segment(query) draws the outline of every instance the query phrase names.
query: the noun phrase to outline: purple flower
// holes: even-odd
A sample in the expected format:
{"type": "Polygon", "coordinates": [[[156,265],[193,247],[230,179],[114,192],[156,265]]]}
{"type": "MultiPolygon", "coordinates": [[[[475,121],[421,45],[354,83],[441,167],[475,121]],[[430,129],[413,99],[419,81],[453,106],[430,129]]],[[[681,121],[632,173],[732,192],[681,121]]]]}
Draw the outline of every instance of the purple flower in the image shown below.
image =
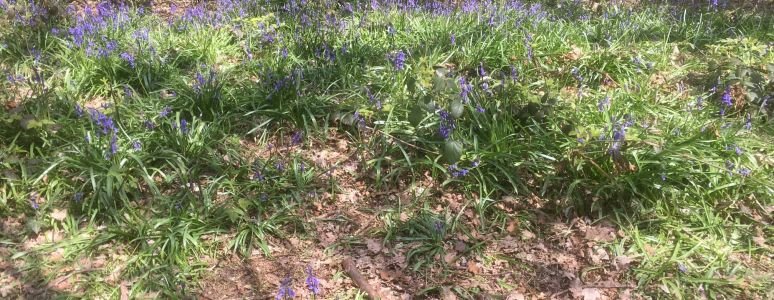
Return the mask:
{"type": "Polygon", "coordinates": [[[133,149],[136,151],[140,151],[142,150],[142,146],[140,141],[139,140],[135,140],[134,142],[133,140],[133,149]]]}
{"type": "Polygon", "coordinates": [[[699,97],[697,97],[695,106],[697,110],[702,110],[703,108],[703,99],[700,95],[699,97]]]}
{"type": "Polygon", "coordinates": [[[728,160],[725,161],[725,166],[728,171],[732,173],[735,168],[735,164],[732,162],[728,160]]]}
{"type": "Polygon", "coordinates": [[[291,144],[294,145],[298,145],[302,143],[303,135],[304,134],[300,131],[295,131],[291,137],[291,144]]]}
{"type": "Polygon", "coordinates": [[[450,39],[451,45],[456,45],[456,36],[455,34],[451,34],[450,39]]]}
{"type": "Polygon", "coordinates": [[[752,128],[752,120],[751,115],[749,112],[746,116],[745,123],[743,127],[747,130],[751,130],[752,128]]]}
{"type": "Polygon", "coordinates": [[[164,118],[168,116],[172,111],[171,107],[167,106],[166,106],[160,111],[159,116],[162,118],[164,118]]]}
{"type": "Polygon", "coordinates": [[[260,170],[256,170],[253,175],[253,180],[258,180],[256,181],[263,182],[265,179],[265,177],[260,170]]]}
{"type": "Polygon", "coordinates": [[[519,70],[512,65],[510,67],[510,76],[513,82],[514,80],[514,82],[518,81],[518,75],[519,77],[518,71],[519,70]]]}
{"type": "Polygon", "coordinates": [[[479,113],[484,113],[485,111],[485,110],[479,103],[476,108],[476,111],[479,113]]]}
{"type": "Polygon", "coordinates": [[[292,277],[287,276],[281,281],[280,286],[278,292],[275,298],[276,300],[291,299],[295,297],[295,293],[291,286],[292,281],[292,277]]]}
{"type": "Polygon", "coordinates": [[[117,135],[114,133],[113,133],[110,140],[110,153],[111,155],[115,155],[118,151],[117,139],[117,135]]]}
{"type": "Polygon", "coordinates": [[[439,129],[439,133],[442,138],[446,140],[449,139],[453,131],[456,127],[456,123],[453,117],[445,110],[439,110],[438,114],[440,118],[439,129]]]}
{"type": "Polygon", "coordinates": [[[183,134],[188,134],[189,130],[188,127],[188,123],[186,119],[181,119],[180,122],[180,129],[183,134]]]}
{"type": "Polygon", "coordinates": [[[751,170],[743,167],[738,170],[739,175],[743,177],[749,177],[751,174],[751,170]]]}
{"type": "Polygon", "coordinates": [[[317,296],[320,292],[320,286],[319,279],[313,274],[313,270],[310,264],[306,269],[307,277],[305,282],[307,287],[313,295],[317,296]]]}
{"type": "Polygon", "coordinates": [[[730,91],[730,87],[727,87],[721,97],[721,102],[720,115],[724,117],[727,108],[732,106],[733,104],[732,97],[730,91]]]}
{"type": "Polygon", "coordinates": [[[677,268],[678,266],[678,271],[682,273],[687,273],[687,269],[686,266],[681,263],[678,263],[677,268]]]}
{"type": "Polygon", "coordinates": [[[35,210],[39,209],[39,205],[37,202],[38,195],[37,192],[31,192],[29,198],[30,203],[33,209],[35,209],[35,210]]]}
{"type": "Polygon", "coordinates": [[[445,225],[443,221],[437,220],[439,221],[435,221],[433,225],[433,228],[437,234],[442,234],[445,227],[445,225]]]}
{"type": "Polygon", "coordinates": [[[467,103],[470,101],[469,100],[468,96],[470,92],[472,92],[473,87],[471,83],[470,85],[465,78],[466,77],[460,77],[459,81],[458,82],[460,86],[460,96],[462,100],[463,103],[467,103]]]}
{"type": "Polygon", "coordinates": [[[150,120],[147,120],[147,118],[144,122],[144,126],[149,130],[153,130],[154,129],[156,125],[150,120]]]}
{"type": "Polygon", "coordinates": [[[131,54],[127,52],[124,52],[120,54],[120,57],[129,64],[131,68],[135,68],[135,58],[131,54]]]}
{"type": "Polygon", "coordinates": [[[488,74],[487,73],[484,67],[482,62],[480,62],[477,71],[477,73],[479,77],[484,77],[488,74]]]}
{"type": "Polygon", "coordinates": [[[606,98],[601,99],[598,103],[598,111],[601,112],[602,112],[608,109],[610,105],[610,100],[609,96],[604,97],[606,98]]]}
{"type": "Polygon", "coordinates": [[[84,112],[82,108],[79,104],[76,103],[75,106],[75,113],[78,118],[81,118],[84,114],[84,112]]]}
{"type": "Polygon", "coordinates": [[[399,50],[393,55],[392,62],[396,70],[403,70],[405,66],[406,55],[405,54],[402,50],[399,50]]]}
{"type": "Polygon", "coordinates": [[[451,173],[452,177],[457,178],[466,176],[469,172],[469,169],[465,168],[459,168],[457,164],[453,164],[448,167],[448,169],[451,173]]]}

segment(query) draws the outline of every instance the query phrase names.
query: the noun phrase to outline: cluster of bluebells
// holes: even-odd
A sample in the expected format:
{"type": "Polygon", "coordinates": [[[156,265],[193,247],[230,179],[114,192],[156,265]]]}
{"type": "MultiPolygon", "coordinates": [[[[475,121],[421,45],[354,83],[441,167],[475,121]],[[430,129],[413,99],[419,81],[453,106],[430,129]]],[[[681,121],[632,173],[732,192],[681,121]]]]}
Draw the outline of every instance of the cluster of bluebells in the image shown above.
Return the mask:
{"type": "Polygon", "coordinates": [[[383,106],[382,105],[381,99],[380,101],[371,91],[367,86],[365,89],[368,99],[369,102],[378,110],[382,110],[383,106]]]}
{"type": "Polygon", "coordinates": [[[405,67],[406,55],[402,50],[398,50],[398,51],[393,54],[392,53],[391,60],[393,65],[395,69],[399,71],[404,69],[405,67]]]}
{"type": "Polygon", "coordinates": [[[610,106],[610,98],[611,97],[607,96],[605,97],[599,101],[597,106],[599,112],[603,112],[607,110],[610,106]]]}
{"type": "MultiPolygon", "coordinates": [[[[279,288],[277,293],[275,297],[276,300],[292,299],[296,296],[296,292],[293,290],[292,285],[293,278],[289,275],[281,280],[279,288]]],[[[319,279],[315,275],[311,266],[311,264],[305,268],[306,278],[304,283],[306,287],[313,296],[318,296],[321,292],[321,288],[319,279]]]]}
{"type": "Polygon", "coordinates": [[[730,87],[726,87],[726,88],[721,96],[720,111],[720,115],[721,117],[725,116],[726,112],[726,110],[733,106],[733,102],[731,94],[730,87]]]}
{"type": "Polygon", "coordinates": [[[472,91],[473,89],[473,85],[467,82],[466,78],[464,77],[460,77],[458,81],[460,88],[460,98],[462,99],[462,103],[468,103],[469,101],[469,95],[472,91]]]}
{"type": "MultiPolygon", "coordinates": [[[[94,108],[88,108],[89,118],[97,128],[95,135],[99,138],[106,137],[109,141],[108,146],[108,150],[105,155],[106,159],[109,159],[118,153],[118,139],[117,135],[118,129],[113,118],[94,108]]],[[[74,108],[76,116],[80,118],[84,116],[84,110],[80,105],[76,104],[74,108]]],[[[87,143],[92,143],[91,132],[87,132],[85,139],[87,143]]]]}
{"type": "Polygon", "coordinates": [[[438,113],[440,119],[439,128],[439,134],[443,139],[448,140],[451,136],[453,132],[456,127],[456,122],[453,116],[451,116],[449,112],[445,110],[441,109],[438,113]]]}
{"type": "Polygon", "coordinates": [[[457,164],[453,164],[448,167],[449,171],[454,178],[462,177],[466,176],[469,172],[469,168],[460,168],[457,164]]]}
{"type": "Polygon", "coordinates": [[[196,94],[201,95],[204,91],[206,89],[211,86],[215,84],[217,79],[216,77],[216,73],[214,69],[210,69],[207,78],[200,72],[196,73],[194,82],[193,83],[193,89],[196,94]]]}
{"type": "Polygon", "coordinates": [[[621,157],[621,149],[626,139],[626,132],[629,127],[633,125],[633,119],[630,114],[625,114],[622,120],[619,120],[615,117],[611,117],[612,125],[612,140],[608,152],[613,158],[617,159],[621,157]]]}

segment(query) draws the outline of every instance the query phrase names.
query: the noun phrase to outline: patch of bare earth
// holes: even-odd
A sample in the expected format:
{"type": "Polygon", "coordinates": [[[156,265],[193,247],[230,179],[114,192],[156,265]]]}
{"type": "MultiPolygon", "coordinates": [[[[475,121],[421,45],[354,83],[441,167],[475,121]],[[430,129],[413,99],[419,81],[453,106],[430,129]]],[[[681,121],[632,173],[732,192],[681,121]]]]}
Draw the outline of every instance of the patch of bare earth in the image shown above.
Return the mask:
{"type": "MultiPolygon", "coordinates": [[[[283,240],[272,243],[272,254],[268,257],[257,251],[247,258],[228,255],[218,261],[200,284],[199,295],[205,299],[269,299],[275,297],[282,278],[293,278],[292,286],[300,299],[311,296],[304,283],[306,267],[311,266],[321,283],[322,289],[319,299],[350,297],[359,285],[349,277],[342,262],[350,260],[369,286],[383,299],[439,298],[456,300],[455,291],[477,291],[480,296],[513,299],[630,299],[634,283],[624,280],[624,274],[637,258],[613,255],[603,246],[617,237],[619,230],[607,223],[592,224],[582,219],[563,220],[535,210],[540,204],[535,196],[528,199],[505,198],[498,206],[512,218],[505,230],[482,233],[477,231],[480,219],[463,194],[440,190],[429,175],[413,184],[400,184],[385,191],[374,191],[366,174],[373,171],[362,165],[366,158],[344,137],[331,130],[328,142],[313,142],[292,150],[315,164],[316,169],[330,171],[318,177],[319,181],[335,180],[333,192],[321,192],[297,212],[310,227],[306,235],[290,235],[283,240]],[[460,216],[460,220],[471,232],[448,237],[444,244],[445,254],[434,258],[439,264],[414,272],[407,258],[409,251],[417,247],[419,243],[385,242],[378,233],[384,230],[384,221],[378,217],[387,210],[401,207],[424,206],[417,198],[420,193],[434,211],[447,211],[460,216]],[[516,215],[527,216],[529,221],[520,224],[516,215]],[[438,288],[422,295],[418,293],[428,288],[438,288]]],[[[264,157],[268,155],[263,147],[247,146],[246,157],[264,157]]],[[[412,212],[408,208],[398,216],[401,221],[407,220],[412,212]]]]}

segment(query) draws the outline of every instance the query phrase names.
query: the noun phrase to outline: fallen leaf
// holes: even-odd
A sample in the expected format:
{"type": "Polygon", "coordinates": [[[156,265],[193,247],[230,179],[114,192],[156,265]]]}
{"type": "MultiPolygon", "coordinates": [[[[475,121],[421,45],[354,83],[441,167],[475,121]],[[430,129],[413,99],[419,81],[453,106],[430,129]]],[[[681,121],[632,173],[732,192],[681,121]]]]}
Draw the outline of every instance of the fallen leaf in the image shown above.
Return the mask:
{"type": "Polygon", "coordinates": [[[620,255],[615,258],[615,262],[618,269],[621,270],[627,270],[632,261],[633,260],[629,257],[625,255],[620,255]]]}
{"type": "Polygon", "coordinates": [[[585,239],[592,241],[605,242],[609,242],[614,240],[616,236],[615,233],[615,229],[611,227],[599,226],[592,226],[587,228],[585,235],[585,239]]]}
{"type": "Polygon", "coordinates": [[[536,237],[535,234],[527,230],[522,230],[521,235],[522,240],[528,240],[532,239],[536,237]]]}
{"type": "Polygon", "coordinates": [[[458,240],[454,242],[454,250],[458,252],[465,252],[467,248],[467,246],[465,242],[458,240]]]}
{"type": "Polygon", "coordinates": [[[52,218],[58,221],[63,221],[67,216],[67,209],[61,209],[63,210],[58,209],[54,209],[51,215],[52,218]]]}
{"type": "Polygon", "coordinates": [[[473,274],[477,274],[480,273],[480,268],[475,261],[468,261],[467,268],[468,271],[473,274]]]}
{"type": "Polygon", "coordinates": [[[582,292],[582,296],[583,300],[597,300],[601,298],[601,295],[598,288],[583,288],[582,292]]]}
{"type": "Polygon", "coordinates": [[[441,300],[456,300],[457,298],[457,296],[451,290],[449,287],[443,287],[441,290],[441,300]]]}
{"type": "Polygon", "coordinates": [[[450,264],[455,261],[456,255],[457,254],[451,251],[449,252],[447,252],[444,256],[444,261],[448,264],[450,264]]]}
{"type": "Polygon", "coordinates": [[[129,300],[129,291],[127,285],[128,284],[124,281],[122,281],[120,285],[120,300],[129,300]]]}
{"type": "Polygon", "coordinates": [[[524,294],[518,291],[512,291],[506,298],[506,300],[525,300],[525,298],[524,294]]]}
{"type": "Polygon", "coordinates": [[[377,253],[381,252],[382,248],[382,246],[381,242],[375,239],[367,239],[366,241],[366,245],[369,251],[373,253],[377,253]]]}
{"type": "Polygon", "coordinates": [[[509,222],[508,226],[506,227],[506,231],[510,233],[514,233],[518,227],[518,223],[515,219],[514,221],[509,222]]]}

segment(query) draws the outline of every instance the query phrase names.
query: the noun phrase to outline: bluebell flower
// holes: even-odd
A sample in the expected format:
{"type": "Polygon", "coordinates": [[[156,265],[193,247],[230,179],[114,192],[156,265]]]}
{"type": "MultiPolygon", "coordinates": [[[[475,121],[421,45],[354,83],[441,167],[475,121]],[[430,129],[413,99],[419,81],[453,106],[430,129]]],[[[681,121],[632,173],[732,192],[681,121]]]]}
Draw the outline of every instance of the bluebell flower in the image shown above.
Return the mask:
{"type": "Polygon", "coordinates": [[[277,294],[275,298],[276,300],[291,299],[295,297],[295,293],[291,286],[292,281],[291,277],[287,276],[281,281],[279,289],[277,294]]]}
{"type": "Polygon", "coordinates": [[[577,138],[577,142],[580,144],[584,144],[585,143],[585,139],[581,137],[579,138],[577,138]]]}
{"type": "Polygon", "coordinates": [[[745,123],[743,127],[747,130],[751,130],[752,128],[752,118],[750,113],[747,113],[746,116],[745,123]]]}
{"type": "Polygon", "coordinates": [[[735,164],[732,162],[728,160],[725,161],[725,166],[726,168],[729,172],[733,172],[735,168],[735,164]]]}
{"type": "Polygon", "coordinates": [[[164,118],[168,116],[172,111],[171,107],[167,106],[166,106],[160,111],[159,116],[162,118],[164,118]]]}
{"type": "Polygon", "coordinates": [[[609,96],[604,97],[606,98],[601,99],[598,103],[598,111],[601,112],[602,112],[608,109],[610,105],[610,100],[609,96]]]}
{"type": "Polygon", "coordinates": [[[749,177],[751,174],[751,170],[743,167],[738,170],[739,175],[743,177],[749,177]]]}
{"type": "Polygon", "coordinates": [[[403,70],[405,66],[406,55],[402,50],[398,50],[393,56],[392,60],[393,66],[394,66],[396,70],[403,70]]]}
{"type": "Polygon", "coordinates": [[[81,118],[84,114],[83,108],[78,104],[76,102],[75,107],[75,113],[78,118],[81,118]]]}
{"type": "Polygon", "coordinates": [[[476,111],[479,113],[484,113],[485,111],[485,110],[479,103],[476,108],[476,111]]]}
{"type": "Polygon", "coordinates": [[[510,67],[510,76],[511,80],[515,82],[518,81],[519,77],[519,73],[517,68],[515,68],[512,64],[510,67]]]}
{"type": "Polygon", "coordinates": [[[484,77],[488,74],[487,73],[484,67],[482,62],[480,62],[478,67],[477,69],[477,73],[479,77],[484,77]]]}
{"type": "Polygon", "coordinates": [[[136,151],[140,151],[142,150],[142,146],[140,141],[139,140],[135,140],[134,142],[133,140],[133,149],[136,151]]]}
{"type": "Polygon", "coordinates": [[[110,143],[110,154],[111,156],[116,154],[118,151],[117,136],[114,132],[111,136],[110,143]]]}
{"type": "Polygon", "coordinates": [[[188,134],[189,130],[188,127],[188,123],[186,119],[181,119],[180,122],[180,129],[183,134],[188,134]]]}
{"type": "Polygon", "coordinates": [[[678,266],[678,271],[681,273],[687,273],[687,269],[686,266],[681,263],[678,263],[677,268],[678,266]]]}
{"type": "Polygon", "coordinates": [[[445,227],[445,225],[443,221],[438,220],[434,222],[433,227],[433,228],[437,234],[442,234],[445,227]]]}
{"type": "Polygon", "coordinates": [[[313,274],[313,270],[310,264],[306,268],[307,277],[305,281],[307,287],[312,294],[316,296],[320,293],[320,283],[318,278],[313,274]]]}
{"type": "Polygon", "coordinates": [[[451,46],[452,45],[456,45],[456,36],[455,34],[451,34],[450,39],[451,46]]]}
{"type": "Polygon", "coordinates": [[[448,140],[456,127],[456,123],[453,117],[445,110],[440,110],[438,113],[440,119],[439,128],[439,133],[441,137],[448,140]]]}
{"type": "Polygon", "coordinates": [[[29,197],[29,201],[33,209],[37,210],[38,208],[39,210],[39,205],[37,202],[38,196],[37,192],[31,192],[29,197]]]}
{"type": "Polygon", "coordinates": [[[120,54],[120,57],[129,64],[131,68],[135,68],[135,59],[133,55],[127,52],[124,52],[120,54]]]}
{"type": "Polygon", "coordinates": [[[460,77],[458,81],[458,82],[460,86],[460,96],[462,100],[463,103],[468,103],[469,101],[469,95],[472,91],[473,87],[471,83],[470,85],[465,78],[466,77],[460,77]]]}
{"type": "Polygon", "coordinates": [[[302,143],[303,135],[304,134],[300,131],[295,131],[291,137],[291,144],[294,145],[298,145],[302,143]]]}

